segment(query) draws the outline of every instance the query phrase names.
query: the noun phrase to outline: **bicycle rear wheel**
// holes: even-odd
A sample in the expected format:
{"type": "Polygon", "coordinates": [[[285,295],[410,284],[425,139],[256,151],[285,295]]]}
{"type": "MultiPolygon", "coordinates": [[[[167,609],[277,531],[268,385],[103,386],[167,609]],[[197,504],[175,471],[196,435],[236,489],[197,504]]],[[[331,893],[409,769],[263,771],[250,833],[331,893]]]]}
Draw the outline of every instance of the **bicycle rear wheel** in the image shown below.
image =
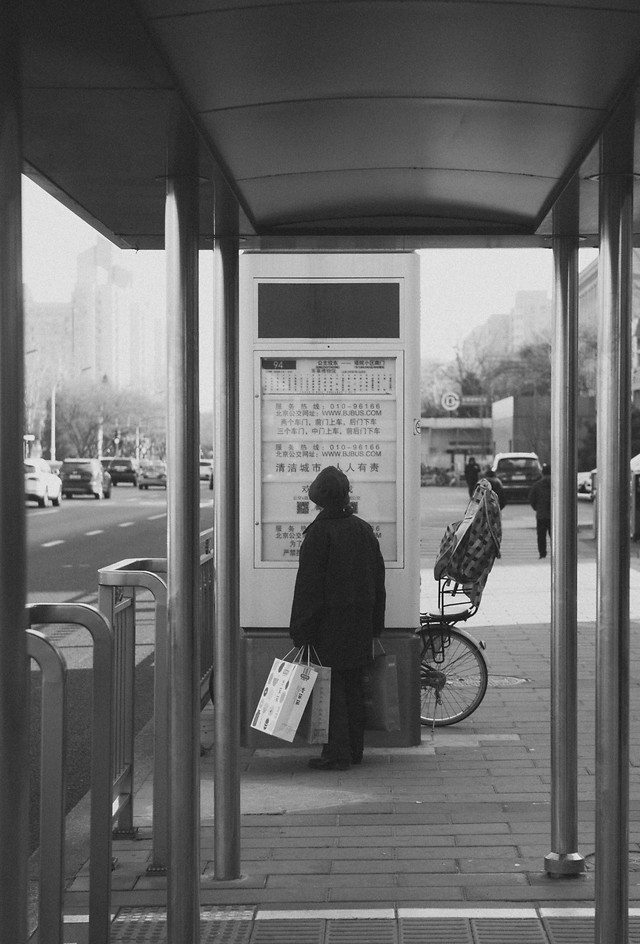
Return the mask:
{"type": "Polygon", "coordinates": [[[421,660],[420,680],[421,690],[421,725],[444,726],[457,723],[472,714],[481,702],[485,694],[488,681],[487,665],[479,645],[467,634],[453,628],[432,627],[424,633],[423,639],[428,643],[430,636],[435,645],[425,645],[421,660]],[[438,660],[433,659],[433,651],[438,652],[438,660]],[[444,638],[445,645],[441,646],[439,636],[444,638]]]}

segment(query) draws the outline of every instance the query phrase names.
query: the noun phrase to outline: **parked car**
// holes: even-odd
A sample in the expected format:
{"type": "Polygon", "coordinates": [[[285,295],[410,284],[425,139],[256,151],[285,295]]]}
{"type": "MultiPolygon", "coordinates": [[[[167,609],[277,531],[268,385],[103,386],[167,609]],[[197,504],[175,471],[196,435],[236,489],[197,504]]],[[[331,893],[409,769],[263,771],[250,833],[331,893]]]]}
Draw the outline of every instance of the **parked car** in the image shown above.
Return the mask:
{"type": "Polygon", "coordinates": [[[585,472],[578,472],[577,477],[577,491],[579,496],[585,496],[588,500],[593,501],[595,497],[595,477],[596,469],[585,472]]]}
{"type": "Polygon", "coordinates": [[[110,465],[112,461],[113,457],[102,457],[101,456],[100,461],[104,469],[109,470],[110,465]]]}
{"type": "Polygon", "coordinates": [[[531,487],[540,477],[542,473],[542,467],[537,454],[521,452],[496,453],[492,466],[492,470],[502,484],[507,501],[519,500],[526,501],[531,487]]]}
{"type": "Polygon", "coordinates": [[[59,507],[62,497],[62,483],[60,478],[56,473],[51,471],[50,465],[46,460],[39,458],[29,458],[24,461],[25,499],[35,501],[41,507],[47,507],[50,503],[59,507]]]}
{"type": "Polygon", "coordinates": [[[158,460],[147,460],[141,461],[140,466],[138,480],[138,486],[140,490],[147,489],[151,486],[167,488],[167,467],[165,462],[158,460]]]}
{"type": "Polygon", "coordinates": [[[104,468],[100,460],[93,458],[68,458],[63,461],[61,469],[62,491],[65,497],[70,498],[76,495],[91,495],[97,499],[111,498],[111,480],[110,473],[104,468]]]}
{"type": "Polygon", "coordinates": [[[126,481],[134,486],[138,485],[139,466],[137,460],[131,458],[117,457],[113,457],[110,462],[109,469],[112,485],[115,486],[126,481]]]}
{"type": "Polygon", "coordinates": [[[209,459],[201,459],[199,463],[199,477],[200,481],[209,481],[209,479],[212,474],[212,461],[209,459]]]}

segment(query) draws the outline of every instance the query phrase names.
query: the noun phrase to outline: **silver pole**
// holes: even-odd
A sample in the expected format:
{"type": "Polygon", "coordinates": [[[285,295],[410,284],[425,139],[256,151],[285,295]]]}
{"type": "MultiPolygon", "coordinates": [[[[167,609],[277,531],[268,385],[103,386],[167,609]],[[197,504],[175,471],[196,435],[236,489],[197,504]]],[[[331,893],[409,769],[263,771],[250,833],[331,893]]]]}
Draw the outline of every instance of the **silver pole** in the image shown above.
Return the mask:
{"type": "Polygon", "coordinates": [[[176,136],[176,151],[170,154],[165,223],[167,278],[168,397],[167,410],[168,507],[167,556],[168,595],[167,620],[169,750],[168,754],[169,818],[168,941],[198,943],[200,934],[199,903],[200,845],[199,742],[199,639],[198,626],[199,508],[198,298],[198,182],[194,168],[195,141],[191,127],[185,124],[176,136]]]}
{"type": "Polygon", "coordinates": [[[240,722],[239,628],[238,471],[238,240],[230,238],[216,240],[214,249],[216,298],[214,338],[214,499],[215,609],[214,632],[214,687],[215,699],[214,728],[214,785],[215,807],[214,864],[216,880],[232,880],[240,877],[240,803],[239,742],[240,722]]]}
{"type": "Polygon", "coordinates": [[[596,680],[596,828],[595,943],[627,942],[628,914],[629,674],[629,541],[631,288],[634,102],[631,96],[618,110],[602,135],[600,157],[600,238],[599,271],[600,317],[598,336],[598,433],[597,456],[598,482],[598,544],[596,680]]]}
{"type": "Polygon", "coordinates": [[[577,800],[577,517],[576,473],[578,267],[578,182],[575,177],[554,208],[554,318],[552,352],[551,427],[552,506],[551,621],[551,851],[545,858],[545,869],[549,874],[562,875],[581,873],[585,868],[585,859],[578,853],[577,800]]]}
{"type": "Polygon", "coordinates": [[[0,5],[0,672],[0,820],[0,942],[22,944],[27,935],[26,904],[27,898],[28,816],[28,744],[27,655],[24,611],[26,596],[26,558],[23,465],[23,439],[24,365],[21,241],[21,153],[18,3],[10,2],[0,5]]]}

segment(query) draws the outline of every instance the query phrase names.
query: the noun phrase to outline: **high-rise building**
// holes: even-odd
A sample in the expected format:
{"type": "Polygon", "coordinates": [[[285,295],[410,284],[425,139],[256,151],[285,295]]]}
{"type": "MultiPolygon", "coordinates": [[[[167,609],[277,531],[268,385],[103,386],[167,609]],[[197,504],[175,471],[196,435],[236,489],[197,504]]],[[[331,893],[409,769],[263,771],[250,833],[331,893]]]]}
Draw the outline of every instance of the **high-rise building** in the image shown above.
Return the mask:
{"type": "Polygon", "coordinates": [[[164,311],[157,311],[141,292],[136,294],[132,276],[129,270],[114,261],[114,248],[106,239],[99,237],[95,245],[79,255],[77,281],[73,296],[73,352],[75,371],[96,382],[105,379],[116,389],[133,388],[155,396],[165,389],[165,359],[166,343],[164,325],[164,311]]]}

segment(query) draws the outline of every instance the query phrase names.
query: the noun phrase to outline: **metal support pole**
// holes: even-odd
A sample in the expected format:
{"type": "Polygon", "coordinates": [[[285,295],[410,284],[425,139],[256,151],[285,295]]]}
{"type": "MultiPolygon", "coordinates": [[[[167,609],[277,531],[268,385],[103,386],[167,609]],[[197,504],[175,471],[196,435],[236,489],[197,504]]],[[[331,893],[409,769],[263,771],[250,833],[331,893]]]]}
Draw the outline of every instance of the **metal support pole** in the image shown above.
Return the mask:
{"type": "Polygon", "coordinates": [[[238,421],[238,240],[229,238],[216,240],[214,248],[216,297],[214,339],[214,515],[215,579],[214,682],[215,701],[214,776],[215,808],[214,863],[216,880],[232,880],[240,877],[240,778],[239,774],[240,690],[239,657],[239,561],[238,538],[239,522],[238,421]]]}
{"type": "Polygon", "coordinates": [[[29,776],[28,740],[29,734],[27,683],[28,666],[24,614],[26,591],[26,558],[23,465],[23,438],[24,363],[21,244],[21,161],[18,4],[11,0],[0,5],[0,674],[0,851],[0,944],[23,944],[27,935],[28,784],[29,776]]]}
{"type": "Polygon", "coordinates": [[[554,208],[554,273],[551,414],[552,518],[551,603],[551,851],[545,858],[545,869],[551,875],[569,875],[584,872],[585,859],[578,853],[577,731],[577,517],[576,472],[578,275],[578,182],[575,177],[554,208]]]}
{"type": "Polygon", "coordinates": [[[595,944],[628,941],[629,673],[629,537],[631,296],[634,102],[631,96],[618,110],[602,135],[600,158],[600,239],[599,272],[600,318],[598,336],[598,544],[596,683],[596,833],[595,944]]]}
{"type": "Polygon", "coordinates": [[[198,612],[199,538],[199,439],[198,364],[198,181],[195,168],[196,141],[192,128],[186,122],[179,127],[169,159],[165,223],[167,278],[168,421],[167,426],[168,490],[167,572],[168,584],[168,688],[169,750],[168,754],[169,818],[168,941],[197,944],[200,936],[199,903],[200,845],[199,740],[199,616],[198,612]]]}

